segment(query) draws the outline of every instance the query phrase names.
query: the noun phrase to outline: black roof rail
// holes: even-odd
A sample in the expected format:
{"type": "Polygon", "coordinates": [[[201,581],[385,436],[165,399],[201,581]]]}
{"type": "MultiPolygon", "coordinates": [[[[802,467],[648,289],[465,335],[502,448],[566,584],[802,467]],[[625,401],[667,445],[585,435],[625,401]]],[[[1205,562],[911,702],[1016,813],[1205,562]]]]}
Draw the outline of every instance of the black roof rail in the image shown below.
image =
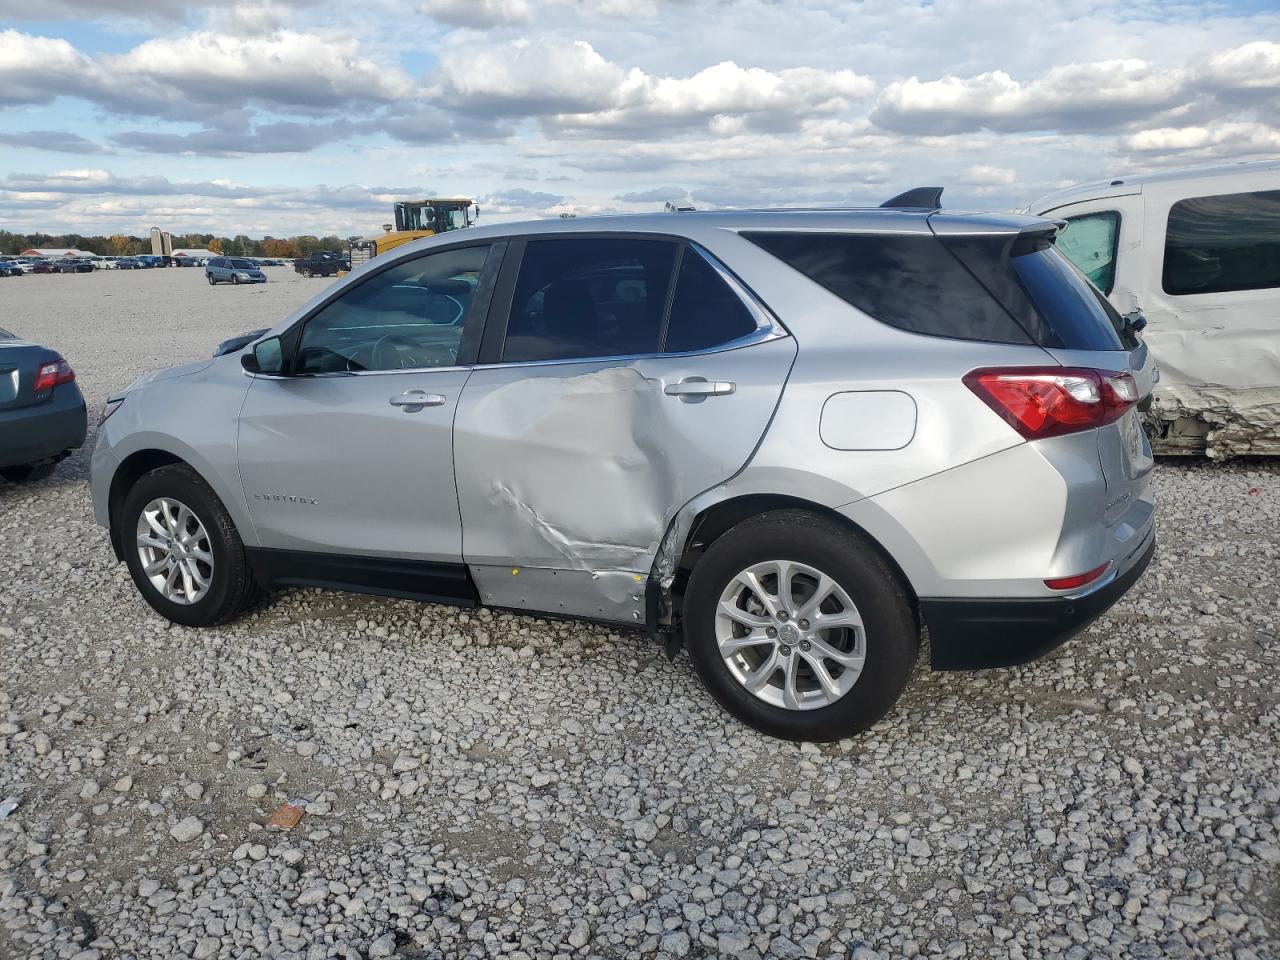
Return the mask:
{"type": "Polygon", "coordinates": [[[941,198],[944,187],[917,187],[899,194],[881,204],[880,208],[903,209],[913,209],[936,210],[941,209],[941,198]]]}

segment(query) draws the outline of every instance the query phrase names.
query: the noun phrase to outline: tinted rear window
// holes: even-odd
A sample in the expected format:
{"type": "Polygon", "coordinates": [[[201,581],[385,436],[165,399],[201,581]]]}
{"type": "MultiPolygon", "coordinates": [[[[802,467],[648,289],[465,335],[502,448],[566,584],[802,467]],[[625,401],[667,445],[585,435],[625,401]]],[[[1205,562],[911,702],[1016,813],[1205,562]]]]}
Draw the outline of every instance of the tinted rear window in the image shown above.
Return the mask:
{"type": "Polygon", "coordinates": [[[1163,268],[1163,288],[1168,294],[1180,295],[1250,290],[1280,287],[1280,190],[1212,196],[1183,200],[1174,204],[1169,213],[1163,268]]]}
{"type": "Polygon", "coordinates": [[[1101,304],[1097,291],[1062,254],[1052,247],[1012,257],[1011,262],[1014,270],[1040,316],[1045,319],[1063,348],[1112,351],[1124,349],[1113,321],[1101,304]]]}
{"type": "Polygon", "coordinates": [[[748,233],[744,236],[861,311],[886,324],[909,332],[951,338],[1011,343],[1031,343],[1029,335],[956,258],[932,235],[909,236],[855,235],[819,233],[748,233]]]}

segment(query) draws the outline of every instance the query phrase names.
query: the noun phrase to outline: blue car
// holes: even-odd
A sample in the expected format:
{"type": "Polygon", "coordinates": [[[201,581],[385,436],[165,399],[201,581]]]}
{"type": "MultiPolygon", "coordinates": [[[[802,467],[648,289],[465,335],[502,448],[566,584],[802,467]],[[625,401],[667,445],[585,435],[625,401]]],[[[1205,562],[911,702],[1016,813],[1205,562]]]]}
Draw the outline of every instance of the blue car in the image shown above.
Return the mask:
{"type": "Polygon", "coordinates": [[[230,282],[234,284],[266,282],[267,278],[255,262],[242,258],[215,257],[210,259],[205,265],[205,276],[211,286],[221,282],[230,282]]]}
{"type": "Polygon", "coordinates": [[[23,272],[19,266],[15,263],[10,261],[0,261],[0,277],[21,276],[23,272]]]}

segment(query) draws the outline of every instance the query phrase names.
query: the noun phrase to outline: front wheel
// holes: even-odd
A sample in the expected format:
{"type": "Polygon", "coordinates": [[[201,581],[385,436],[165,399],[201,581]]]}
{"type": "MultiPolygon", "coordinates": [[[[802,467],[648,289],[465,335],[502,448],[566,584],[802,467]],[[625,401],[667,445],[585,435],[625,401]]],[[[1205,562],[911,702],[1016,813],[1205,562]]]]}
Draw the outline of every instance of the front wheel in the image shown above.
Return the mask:
{"type": "Polygon", "coordinates": [[[860,733],[885,716],[899,698],[918,654],[919,632],[907,594],[894,572],[862,538],[837,522],[806,511],[780,509],[746,520],[716,540],[701,558],[691,576],[683,605],[685,642],[698,674],[717,701],[737,718],[766,734],[791,740],[830,741],[860,733]]]}
{"type": "Polygon", "coordinates": [[[216,280],[213,275],[207,274],[206,276],[207,280],[210,285],[216,285],[216,280]]]}
{"type": "Polygon", "coordinates": [[[148,604],[169,620],[187,626],[209,626],[231,619],[246,606],[255,588],[243,545],[225,506],[204,480],[187,465],[170,465],[145,474],[128,493],[114,524],[132,578],[148,604]]]}
{"type": "Polygon", "coordinates": [[[239,285],[240,279],[238,275],[233,275],[232,280],[233,285],[239,285]]]}

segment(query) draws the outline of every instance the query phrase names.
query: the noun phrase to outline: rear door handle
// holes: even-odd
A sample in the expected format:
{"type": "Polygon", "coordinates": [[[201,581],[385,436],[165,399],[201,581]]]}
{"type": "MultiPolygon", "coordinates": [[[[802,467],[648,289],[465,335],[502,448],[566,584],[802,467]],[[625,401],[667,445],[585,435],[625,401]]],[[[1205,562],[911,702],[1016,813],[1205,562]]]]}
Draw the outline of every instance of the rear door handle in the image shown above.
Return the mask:
{"type": "Polygon", "coordinates": [[[440,406],[446,402],[446,397],[440,394],[428,393],[421,390],[410,390],[389,399],[390,404],[401,408],[406,412],[415,412],[426,406],[440,406]]]}
{"type": "Polygon", "coordinates": [[[668,384],[664,388],[664,394],[679,397],[687,402],[696,402],[711,396],[722,396],[734,394],[736,390],[736,383],[727,381],[709,381],[701,377],[689,377],[677,382],[668,384]]]}

